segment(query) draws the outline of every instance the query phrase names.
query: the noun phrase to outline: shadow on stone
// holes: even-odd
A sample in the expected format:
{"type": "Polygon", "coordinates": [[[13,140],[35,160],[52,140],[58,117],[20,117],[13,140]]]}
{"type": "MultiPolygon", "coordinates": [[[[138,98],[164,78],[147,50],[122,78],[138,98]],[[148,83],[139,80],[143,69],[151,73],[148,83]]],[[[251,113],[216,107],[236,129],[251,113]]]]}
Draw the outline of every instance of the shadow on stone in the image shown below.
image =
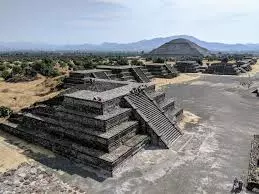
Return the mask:
{"type": "Polygon", "coordinates": [[[0,136],[4,138],[6,143],[16,146],[21,149],[24,150],[21,154],[22,154],[36,161],[45,166],[54,170],[60,170],[70,175],[77,175],[86,178],[88,177],[95,180],[99,182],[103,182],[105,180],[110,177],[108,175],[97,172],[97,169],[92,169],[94,168],[87,167],[81,164],[76,163],[66,158],[59,155],[53,153],[53,157],[51,157],[46,154],[32,151],[32,150],[28,142],[26,142],[8,134],[0,130],[0,136]],[[28,143],[28,145],[25,144],[28,143]]]}

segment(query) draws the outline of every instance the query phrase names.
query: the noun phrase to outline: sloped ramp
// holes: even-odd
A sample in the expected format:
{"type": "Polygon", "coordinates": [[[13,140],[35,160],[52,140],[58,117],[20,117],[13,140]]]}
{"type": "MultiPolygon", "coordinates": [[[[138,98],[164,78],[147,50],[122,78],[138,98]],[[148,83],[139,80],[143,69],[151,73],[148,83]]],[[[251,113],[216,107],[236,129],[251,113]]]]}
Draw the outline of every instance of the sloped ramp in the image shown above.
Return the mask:
{"type": "Polygon", "coordinates": [[[151,129],[153,133],[155,133],[157,137],[164,146],[166,148],[170,148],[173,143],[180,137],[182,136],[182,134],[179,128],[169,120],[166,116],[158,107],[155,103],[148,98],[143,92],[136,94],[131,94],[125,97],[125,99],[135,111],[138,115],[140,117],[144,120],[146,125],[151,129]]]}

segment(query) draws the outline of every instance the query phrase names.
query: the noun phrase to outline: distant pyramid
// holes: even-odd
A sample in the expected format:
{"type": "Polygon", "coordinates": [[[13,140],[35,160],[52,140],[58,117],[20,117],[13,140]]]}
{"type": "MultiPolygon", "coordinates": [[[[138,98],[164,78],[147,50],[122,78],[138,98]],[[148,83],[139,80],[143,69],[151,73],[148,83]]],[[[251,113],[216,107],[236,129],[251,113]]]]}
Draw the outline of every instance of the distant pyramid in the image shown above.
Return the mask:
{"type": "Polygon", "coordinates": [[[154,56],[173,57],[180,57],[184,56],[197,57],[202,57],[206,56],[210,54],[209,52],[210,51],[205,48],[201,47],[194,43],[186,39],[185,39],[179,38],[181,39],[176,39],[166,43],[159,47],[155,49],[150,52],[150,55],[154,56]]]}

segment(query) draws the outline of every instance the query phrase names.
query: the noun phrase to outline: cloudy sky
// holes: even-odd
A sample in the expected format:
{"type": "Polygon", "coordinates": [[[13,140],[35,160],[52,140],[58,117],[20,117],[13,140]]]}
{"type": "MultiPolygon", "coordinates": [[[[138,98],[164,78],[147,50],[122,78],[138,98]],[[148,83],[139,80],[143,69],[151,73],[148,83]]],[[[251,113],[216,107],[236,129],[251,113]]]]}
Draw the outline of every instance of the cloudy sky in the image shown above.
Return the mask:
{"type": "Polygon", "coordinates": [[[191,35],[203,40],[210,41],[215,41],[227,43],[259,43],[259,0],[0,0],[0,41],[8,42],[11,41],[22,41],[39,43],[66,44],[113,42],[124,43],[158,37],[163,37],[182,34],[191,35]]]}

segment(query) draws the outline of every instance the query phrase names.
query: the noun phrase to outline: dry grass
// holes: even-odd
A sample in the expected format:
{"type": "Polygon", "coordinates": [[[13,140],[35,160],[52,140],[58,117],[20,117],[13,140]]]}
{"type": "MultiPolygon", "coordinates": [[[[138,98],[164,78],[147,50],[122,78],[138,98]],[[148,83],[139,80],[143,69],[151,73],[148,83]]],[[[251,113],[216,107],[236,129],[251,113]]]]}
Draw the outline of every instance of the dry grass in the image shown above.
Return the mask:
{"type": "Polygon", "coordinates": [[[252,73],[258,73],[259,71],[259,59],[256,64],[251,67],[253,68],[251,72],[252,73]]]}
{"type": "Polygon", "coordinates": [[[162,87],[163,86],[171,84],[175,84],[191,81],[199,78],[200,76],[200,74],[186,74],[182,73],[177,77],[169,79],[159,78],[154,78],[153,81],[156,85],[156,89],[158,89],[162,87]]]}
{"type": "Polygon", "coordinates": [[[23,108],[28,107],[36,102],[43,101],[53,97],[57,95],[59,92],[55,90],[56,87],[59,83],[60,77],[54,78],[47,78],[43,76],[38,76],[38,79],[34,80],[34,81],[15,83],[0,82],[0,106],[4,106],[9,107],[14,111],[16,112],[22,109],[23,108]]]}

